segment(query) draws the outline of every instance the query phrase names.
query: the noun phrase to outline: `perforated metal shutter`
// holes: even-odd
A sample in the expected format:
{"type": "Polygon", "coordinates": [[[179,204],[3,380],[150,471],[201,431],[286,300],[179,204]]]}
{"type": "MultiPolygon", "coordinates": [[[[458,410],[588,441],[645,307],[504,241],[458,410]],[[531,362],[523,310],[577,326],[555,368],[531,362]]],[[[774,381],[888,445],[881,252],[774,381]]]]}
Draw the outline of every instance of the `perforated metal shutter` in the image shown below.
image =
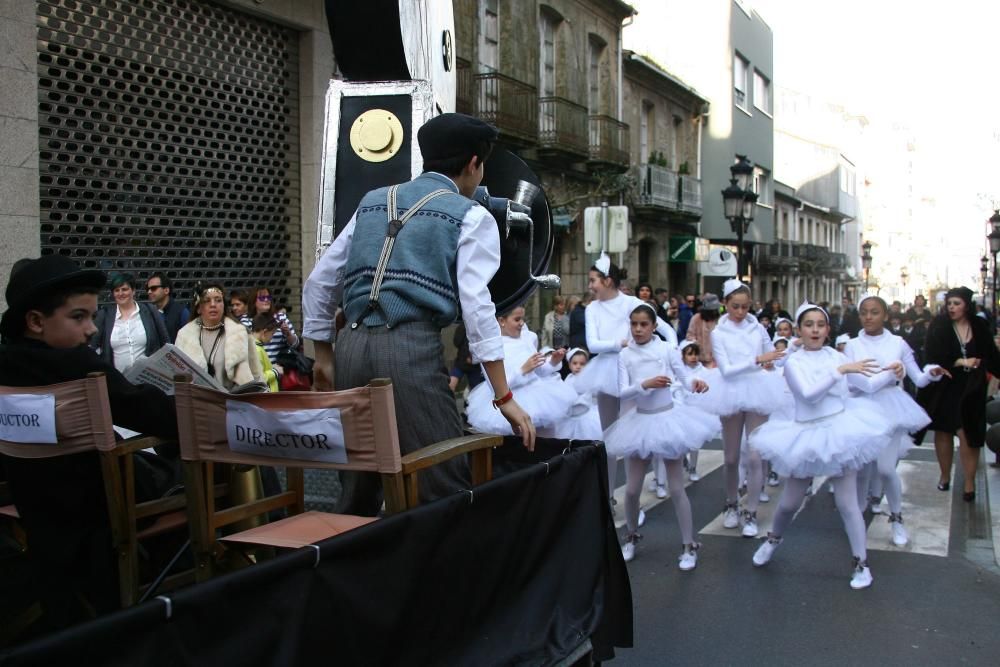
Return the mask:
{"type": "Polygon", "coordinates": [[[134,273],[141,287],[150,271],[163,270],[175,281],[175,294],[186,299],[197,280],[219,280],[228,288],[268,285],[277,301],[299,306],[301,290],[298,97],[298,40],[294,30],[208,3],[179,0],[38,0],[38,30],[41,234],[42,253],[63,253],[90,267],[134,273]]]}

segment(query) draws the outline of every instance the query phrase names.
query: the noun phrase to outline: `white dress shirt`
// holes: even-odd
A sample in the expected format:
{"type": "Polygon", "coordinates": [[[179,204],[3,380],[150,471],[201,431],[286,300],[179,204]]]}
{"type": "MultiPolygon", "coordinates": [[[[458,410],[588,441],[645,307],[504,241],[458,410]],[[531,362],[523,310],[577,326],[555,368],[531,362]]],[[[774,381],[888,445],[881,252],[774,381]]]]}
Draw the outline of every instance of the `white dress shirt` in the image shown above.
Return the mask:
{"type": "MultiPolygon", "coordinates": [[[[465,324],[471,356],[476,363],[503,359],[503,345],[495,310],[487,285],[500,267],[500,239],[496,221],[486,209],[478,205],[473,205],[462,220],[458,241],[456,271],[462,318],[465,324]]],[[[342,303],[344,270],[349,256],[356,222],[356,212],[345,228],[324,253],[304,285],[303,292],[303,338],[319,341],[332,341],[334,337],[334,323],[338,307],[342,303]]],[[[457,193],[458,189],[452,181],[453,190],[457,193]]]]}
{"type": "Polygon", "coordinates": [[[117,370],[124,373],[141,358],[145,358],[145,353],[147,338],[138,307],[128,319],[123,318],[120,308],[116,306],[116,314],[110,338],[110,344],[113,355],[113,364],[117,370]]]}

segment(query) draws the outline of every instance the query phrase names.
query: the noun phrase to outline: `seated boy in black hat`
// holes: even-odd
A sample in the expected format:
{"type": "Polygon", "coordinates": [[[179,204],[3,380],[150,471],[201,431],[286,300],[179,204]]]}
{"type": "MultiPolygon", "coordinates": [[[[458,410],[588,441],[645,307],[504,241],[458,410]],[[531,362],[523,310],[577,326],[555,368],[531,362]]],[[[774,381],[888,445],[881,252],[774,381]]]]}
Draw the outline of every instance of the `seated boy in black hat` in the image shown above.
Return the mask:
{"type": "MultiPolygon", "coordinates": [[[[17,262],[6,287],[7,310],[0,321],[0,384],[8,386],[38,386],[82,379],[92,372],[105,373],[113,423],[139,432],[169,438],[177,437],[174,400],[151,386],[134,386],[111,365],[100,359],[86,344],[96,329],[93,322],[99,292],[107,279],[102,271],[81,269],[73,260],[56,254],[17,262]]],[[[12,495],[27,535],[29,553],[35,569],[36,586],[50,626],[61,627],[83,620],[94,612],[106,612],[118,607],[118,586],[101,471],[97,454],[87,452],[49,459],[19,459],[2,456],[12,495]]],[[[136,494],[139,501],[156,497],[177,481],[176,464],[151,456],[136,460],[136,494]]],[[[176,444],[163,454],[176,460],[176,444]]]]}

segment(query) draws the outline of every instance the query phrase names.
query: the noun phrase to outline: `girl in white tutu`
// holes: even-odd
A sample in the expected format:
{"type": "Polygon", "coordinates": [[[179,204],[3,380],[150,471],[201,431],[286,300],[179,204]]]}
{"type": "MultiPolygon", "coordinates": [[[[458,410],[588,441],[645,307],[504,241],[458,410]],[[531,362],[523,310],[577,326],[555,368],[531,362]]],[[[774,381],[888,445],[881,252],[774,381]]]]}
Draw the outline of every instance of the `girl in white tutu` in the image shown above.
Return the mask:
{"type": "MultiPolygon", "coordinates": [[[[893,544],[904,546],[908,540],[902,517],[901,484],[896,468],[897,462],[914,445],[909,434],[925,428],[930,422],[930,417],[901,386],[902,379],[907,375],[917,387],[923,387],[949,373],[938,365],[929,365],[921,370],[917,364],[910,346],[900,337],[888,332],[885,327],[889,309],[883,299],[875,295],[865,295],[857,306],[863,330],[858,336],[847,343],[844,353],[849,360],[874,359],[883,370],[870,378],[856,373],[847,377],[853,395],[883,416],[894,427],[877,458],[875,474],[880,478],[881,486],[889,505],[893,544]]],[[[867,491],[867,482],[859,477],[859,493],[867,491]]],[[[871,500],[877,503],[882,492],[878,491],[871,500]]],[[[861,497],[863,509],[869,499],[861,497]]],[[[871,470],[871,463],[864,471],[871,470]]]]}
{"type": "Polygon", "coordinates": [[[856,484],[858,470],[878,455],[891,428],[883,417],[857,401],[847,401],[848,389],[846,375],[851,374],[870,376],[879,371],[879,365],[871,358],[850,362],[844,355],[825,345],[829,327],[828,315],[821,307],[806,303],[795,314],[804,349],[790,358],[784,369],[785,379],[795,399],[795,421],[772,419],[751,434],[749,441],[786,481],[768,537],[753,556],[754,565],[762,566],[769,562],[783,535],[803,501],[815,475],[833,476],[835,499],[854,555],[851,588],[858,589],[869,587],[873,579],[866,560],[866,529],[857,501],[856,484]]]}
{"type": "Polygon", "coordinates": [[[748,490],[743,513],[739,513],[738,490],[740,479],[740,455],[744,432],[748,435],[768,420],[769,414],[782,403],[784,386],[780,376],[774,370],[774,363],[783,358],[784,353],[775,351],[768,332],[749,311],[752,306],[750,288],[737,279],[730,279],[723,284],[723,297],[727,311],[711,334],[713,353],[722,381],[716,401],[722,422],[724,453],[725,510],[723,524],[725,528],[737,528],[742,519],[744,537],[755,537],[758,532],[756,513],[763,486],[763,470],[760,456],[754,448],[750,447],[747,465],[748,490]]]}
{"type": "MultiPolygon", "coordinates": [[[[703,354],[698,343],[689,339],[680,344],[679,349],[683,362],[691,376],[704,382],[710,387],[722,388],[721,377],[717,368],[707,368],[701,361],[703,354]]],[[[673,400],[677,403],[691,405],[712,414],[718,414],[720,410],[716,402],[719,395],[719,391],[709,391],[701,393],[691,393],[679,383],[672,386],[673,400]]],[[[700,476],[697,472],[699,450],[692,450],[687,457],[687,467],[688,477],[691,482],[700,481],[700,476]]],[[[713,439],[721,437],[721,422],[719,431],[714,435],[713,439]]]]}
{"type": "MultiPolygon", "coordinates": [[[[536,350],[533,337],[522,336],[525,309],[519,306],[514,308],[505,315],[497,318],[500,325],[504,350],[504,366],[510,390],[516,393],[518,402],[529,415],[540,434],[546,431],[551,435],[552,429],[565,415],[569,405],[576,401],[576,393],[562,382],[558,374],[566,350],[557,350],[548,355],[543,355],[536,350]]],[[[469,423],[478,432],[506,435],[513,435],[510,425],[500,412],[493,407],[494,390],[488,381],[476,386],[469,395],[466,412],[469,423]]]]}
{"type": "Polygon", "coordinates": [[[630,317],[631,341],[618,357],[619,395],[624,399],[635,399],[635,405],[604,432],[604,438],[609,456],[626,456],[626,472],[625,511],[628,535],[621,551],[626,561],[633,559],[638,539],[639,497],[648,460],[655,455],[662,456],[665,462],[669,487],[684,544],[678,566],[683,570],[692,570],[696,565],[698,544],[694,542],[691,508],[684,487],[682,458],[689,452],[696,450],[713,438],[720,426],[718,418],[695,407],[673,403],[670,386],[682,382],[689,391],[699,393],[709,390],[706,383],[689,375],[677,352],[653,335],[656,318],[654,309],[645,303],[632,310],[630,317]]]}
{"type": "MultiPolygon", "coordinates": [[[[587,347],[592,358],[576,381],[577,392],[588,392],[595,395],[602,429],[610,427],[618,417],[620,410],[618,364],[618,354],[630,341],[629,316],[633,309],[644,303],[638,297],[623,294],[619,289],[624,272],[610,261],[610,257],[604,252],[589,272],[588,287],[594,299],[585,309],[585,326],[587,347]]],[[[675,348],[677,344],[676,332],[665,322],[656,317],[656,331],[666,339],[668,346],[675,348]]],[[[609,454],[608,462],[609,482],[609,493],[614,494],[616,462],[609,454]]]]}
{"type": "Polygon", "coordinates": [[[593,395],[589,392],[577,393],[577,382],[579,375],[585,367],[589,360],[588,352],[579,348],[574,348],[567,352],[565,359],[569,372],[563,381],[566,386],[572,389],[577,399],[570,405],[567,415],[555,425],[555,437],[562,439],[577,440],[602,440],[602,432],[599,418],[593,395]]]}

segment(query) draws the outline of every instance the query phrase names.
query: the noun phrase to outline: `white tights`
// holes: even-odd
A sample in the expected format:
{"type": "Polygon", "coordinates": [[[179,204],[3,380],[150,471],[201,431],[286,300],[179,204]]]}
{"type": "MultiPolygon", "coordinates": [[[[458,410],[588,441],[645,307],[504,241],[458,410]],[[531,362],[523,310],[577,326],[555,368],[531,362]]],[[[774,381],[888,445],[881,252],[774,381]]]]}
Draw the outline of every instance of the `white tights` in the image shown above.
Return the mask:
{"type": "MultiPolygon", "coordinates": [[[[602,432],[606,430],[618,419],[620,410],[620,400],[618,397],[602,393],[596,393],[596,399],[602,432]]],[[[613,497],[615,487],[617,463],[616,456],[608,455],[607,460],[609,487],[609,495],[613,497]]]]}
{"type": "Polygon", "coordinates": [[[910,438],[906,432],[893,435],[891,442],[883,448],[875,462],[867,466],[859,473],[858,486],[859,507],[864,508],[868,500],[865,496],[869,495],[874,498],[880,498],[884,493],[892,513],[897,514],[901,513],[901,482],[896,468],[898,460],[899,438],[910,438]]]}
{"type": "MultiPolygon", "coordinates": [[[[739,483],[740,452],[744,431],[747,435],[767,421],[768,416],[752,412],[739,412],[721,418],[724,449],[724,478],[726,498],[726,503],[736,503],[739,483]]],[[[749,447],[748,474],[748,490],[745,502],[747,510],[756,512],[759,502],[759,496],[763,483],[763,468],[761,456],[754,448],[749,447]]]]}
{"type": "MultiPolygon", "coordinates": [[[[683,544],[693,544],[693,522],[691,506],[684,486],[683,459],[664,460],[670,497],[673,503],[678,522],[683,544]]],[[[629,533],[637,532],[638,527],[639,499],[645,474],[649,460],[636,457],[627,457],[626,464],[625,518],[629,533]]]]}
{"type": "MultiPolygon", "coordinates": [[[[866,530],[863,518],[857,503],[857,471],[844,471],[843,476],[832,478],[836,504],[844,525],[853,555],[862,561],[866,561],[866,530]]],[[[807,490],[812,482],[812,478],[787,478],[773,520],[771,533],[776,537],[781,537],[804,500],[807,490]]]]}

